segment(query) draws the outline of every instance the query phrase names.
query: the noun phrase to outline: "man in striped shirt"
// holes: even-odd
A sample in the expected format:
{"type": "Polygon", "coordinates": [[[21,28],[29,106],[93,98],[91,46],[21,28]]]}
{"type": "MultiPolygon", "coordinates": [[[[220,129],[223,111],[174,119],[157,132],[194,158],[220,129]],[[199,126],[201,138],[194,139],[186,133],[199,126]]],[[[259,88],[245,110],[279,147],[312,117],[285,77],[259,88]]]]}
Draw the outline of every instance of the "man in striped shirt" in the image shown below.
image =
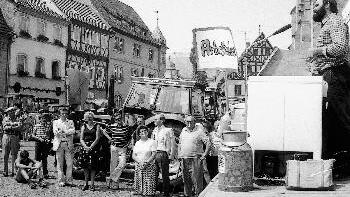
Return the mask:
{"type": "Polygon", "coordinates": [[[135,130],[134,125],[130,126],[123,123],[122,119],[121,114],[117,114],[114,119],[115,124],[114,122],[110,127],[110,131],[109,136],[107,134],[106,138],[107,136],[111,142],[111,147],[110,151],[111,155],[110,168],[110,177],[107,177],[106,179],[109,185],[110,188],[113,182],[113,184],[115,189],[119,189],[119,179],[122,172],[126,165],[126,152],[131,140],[131,136],[133,131],[135,130]]]}
{"type": "Polygon", "coordinates": [[[37,151],[36,160],[42,162],[44,178],[48,178],[47,159],[49,152],[51,148],[50,137],[50,129],[49,124],[45,123],[43,114],[38,115],[38,123],[34,125],[32,137],[38,144],[37,145],[37,151]]]}

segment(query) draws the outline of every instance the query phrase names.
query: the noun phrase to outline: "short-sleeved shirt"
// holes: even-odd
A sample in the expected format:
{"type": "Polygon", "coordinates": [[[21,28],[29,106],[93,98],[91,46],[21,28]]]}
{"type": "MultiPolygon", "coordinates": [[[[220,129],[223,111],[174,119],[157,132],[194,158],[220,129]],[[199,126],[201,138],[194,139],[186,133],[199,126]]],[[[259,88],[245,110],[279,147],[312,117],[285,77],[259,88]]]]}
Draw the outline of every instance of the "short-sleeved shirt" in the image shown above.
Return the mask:
{"type": "Polygon", "coordinates": [[[178,154],[179,158],[194,158],[203,153],[203,142],[206,146],[210,147],[210,143],[209,138],[204,131],[199,129],[198,130],[190,131],[186,126],[182,131],[180,135],[179,144],[179,152],[178,154]]]}
{"type": "Polygon", "coordinates": [[[171,141],[174,137],[174,134],[171,128],[166,128],[164,125],[159,128],[157,126],[153,131],[152,135],[152,139],[155,140],[156,144],[156,150],[159,151],[164,151],[170,154],[171,150],[171,141]]]}
{"type": "Polygon", "coordinates": [[[124,125],[112,124],[111,126],[110,124],[110,129],[112,141],[112,145],[117,146],[115,147],[123,148],[127,146],[131,139],[133,128],[124,125]]]}
{"type": "Polygon", "coordinates": [[[133,147],[133,152],[135,153],[137,158],[142,161],[145,161],[151,157],[151,153],[155,151],[156,151],[156,144],[154,140],[150,139],[149,139],[145,141],[140,140],[136,142],[134,148],[133,147]]]}

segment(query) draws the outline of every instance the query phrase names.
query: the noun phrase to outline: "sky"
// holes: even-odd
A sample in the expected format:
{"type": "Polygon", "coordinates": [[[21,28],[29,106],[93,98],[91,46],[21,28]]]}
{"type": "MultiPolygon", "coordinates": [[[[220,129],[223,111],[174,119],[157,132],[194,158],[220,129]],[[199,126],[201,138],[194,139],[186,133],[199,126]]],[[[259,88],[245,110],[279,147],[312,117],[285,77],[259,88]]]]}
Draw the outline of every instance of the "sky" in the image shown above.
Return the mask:
{"type": "MultiPolygon", "coordinates": [[[[235,45],[239,54],[245,49],[245,39],[251,43],[259,36],[259,25],[261,25],[261,31],[268,36],[278,29],[292,22],[291,21],[290,11],[296,5],[296,0],[119,0],[134,8],[134,9],[152,32],[155,28],[157,23],[155,10],[159,11],[159,26],[167,41],[168,53],[179,52],[190,52],[192,45],[193,36],[192,29],[197,28],[223,26],[229,27],[232,31],[234,38],[235,45]]],[[[291,43],[291,32],[290,30],[273,37],[269,39],[273,46],[277,46],[285,50],[291,43]]]]}

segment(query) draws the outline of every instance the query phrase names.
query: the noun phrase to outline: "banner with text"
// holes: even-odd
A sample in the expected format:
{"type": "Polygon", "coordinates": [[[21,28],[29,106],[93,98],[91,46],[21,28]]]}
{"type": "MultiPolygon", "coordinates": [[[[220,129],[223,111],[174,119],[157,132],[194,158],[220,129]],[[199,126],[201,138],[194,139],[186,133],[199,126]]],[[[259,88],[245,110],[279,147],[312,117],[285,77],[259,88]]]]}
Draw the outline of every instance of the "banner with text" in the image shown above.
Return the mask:
{"type": "Polygon", "coordinates": [[[236,69],[238,68],[237,55],[236,47],[235,47],[231,30],[227,27],[209,27],[207,28],[198,28],[193,30],[194,40],[196,45],[196,49],[198,58],[198,69],[215,68],[221,68],[236,69]]]}

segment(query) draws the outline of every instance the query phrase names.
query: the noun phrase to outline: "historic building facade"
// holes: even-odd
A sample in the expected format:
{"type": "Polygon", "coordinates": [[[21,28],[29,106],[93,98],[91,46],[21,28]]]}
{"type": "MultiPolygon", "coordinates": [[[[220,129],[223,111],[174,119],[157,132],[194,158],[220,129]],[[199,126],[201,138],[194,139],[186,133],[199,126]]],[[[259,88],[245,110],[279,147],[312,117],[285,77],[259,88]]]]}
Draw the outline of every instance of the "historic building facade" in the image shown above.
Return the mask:
{"type": "MultiPolygon", "coordinates": [[[[262,68],[265,62],[273,52],[274,48],[271,44],[268,39],[265,39],[265,37],[264,33],[261,33],[258,37],[251,45],[247,46],[246,50],[243,52],[239,58],[238,71],[238,76],[241,76],[243,79],[245,75],[245,72],[247,72],[247,76],[256,75],[257,75],[262,68]],[[245,68],[247,68],[247,71],[245,71],[245,68]]],[[[228,79],[233,79],[234,75],[229,75],[228,79]]]]}
{"type": "Polygon", "coordinates": [[[64,14],[57,9],[54,5],[48,2],[44,2],[37,0],[24,0],[12,1],[2,1],[1,7],[7,22],[15,34],[13,41],[10,48],[10,60],[8,74],[7,93],[17,93],[35,96],[37,103],[57,103],[64,104],[66,100],[65,83],[64,77],[65,73],[66,51],[65,47],[67,44],[67,32],[68,22],[64,14]]]}
{"type": "Polygon", "coordinates": [[[111,95],[114,99],[115,106],[120,108],[131,86],[131,76],[146,77],[163,77],[166,69],[166,41],[158,26],[152,34],[148,28],[137,13],[129,6],[117,0],[91,0],[92,4],[109,24],[114,34],[110,36],[109,45],[109,59],[108,80],[109,82],[113,75],[114,89],[114,95],[111,95]]]}
{"type": "Polygon", "coordinates": [[[1,9],[0,12],[0,84],[2,84],[0,87],[0,106],[2,107],[4,103],[5,99],[4,99],[6,94],[7,94],[8,75],[9,59],[10,45],[12,41],[13,34],[12,30],[8,25],[6,21],[3,16],[1,9]]]}
{"type": "Polygon", "coordinates": [[[105,22],[94,8],[89,1],[71,0],[53,0],[57,7],[69,17],[71,22],[68,27],[68,42],[66,54],[67,60],[66,64],[67,76],[86,76],[84,75],[75,75],[71,73],[81,72],[87,75],[89,80],[88,85],[88,91],[86,96],[84,92],[78,92],[79,95],[75,94],[83,88],[72,83],[85,83],[80,79],[71,79],[70,90],[71,98],[69,98],[71,104],[83,105],[82,100],[87,97],[88,100],[107,99],[107,92],[108,82],[107,77],[109,62],[109,36],[111,32],[109,30],[109,25],[105,22]],[[77,96],[81,99],[73,98],[77,96]]]}

